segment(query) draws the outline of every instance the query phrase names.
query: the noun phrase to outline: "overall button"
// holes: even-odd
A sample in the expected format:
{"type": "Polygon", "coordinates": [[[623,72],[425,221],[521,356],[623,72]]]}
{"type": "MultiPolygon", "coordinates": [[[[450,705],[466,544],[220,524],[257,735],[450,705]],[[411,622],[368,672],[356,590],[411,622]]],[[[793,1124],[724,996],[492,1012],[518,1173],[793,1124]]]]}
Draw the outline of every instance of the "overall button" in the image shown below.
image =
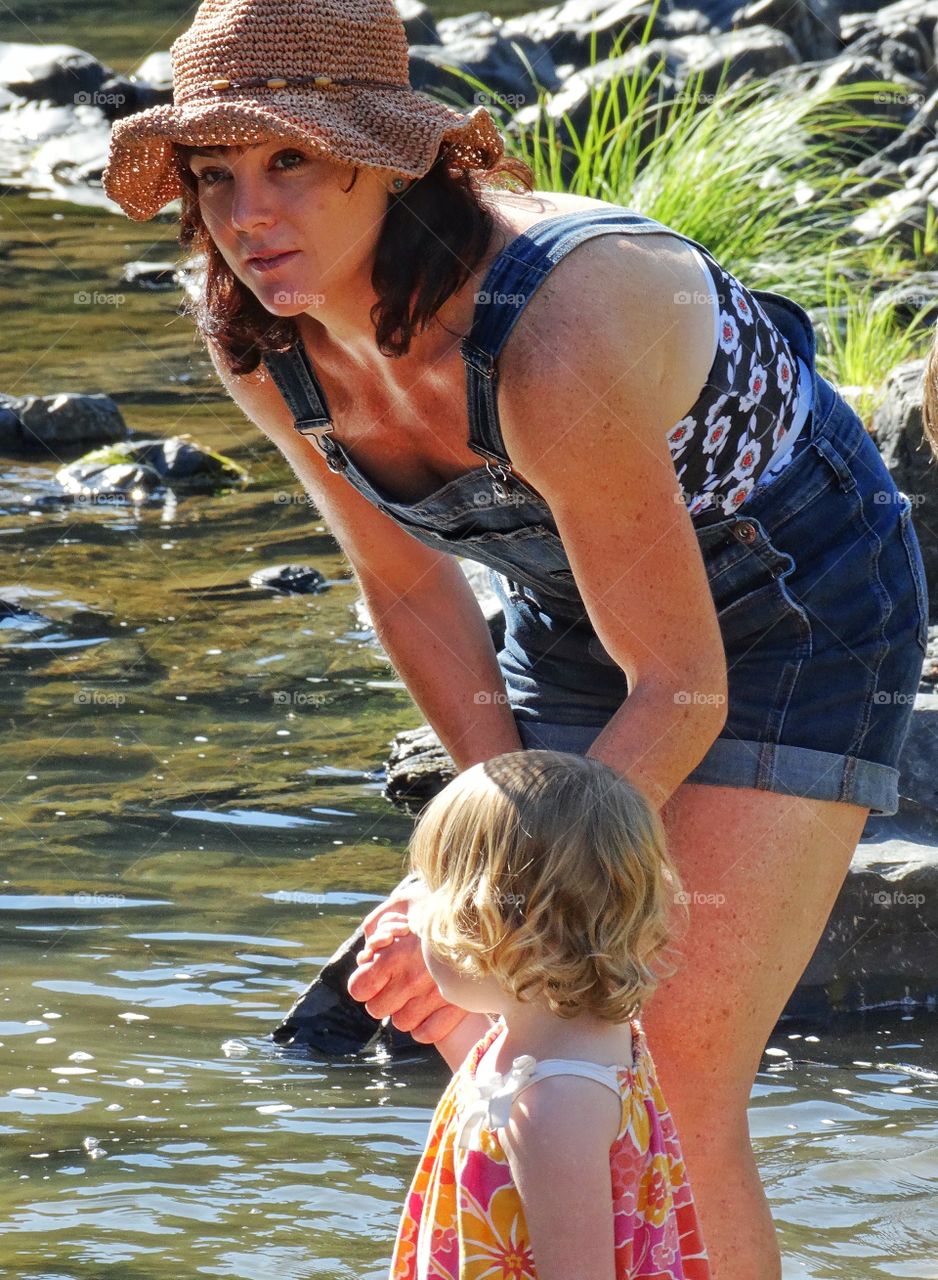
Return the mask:
{"type": "Polygon", "coordinates": [[[758,535],[756,527],[751,521],[743,520],[736,524],[733,531],[735,535],[742,541],[749,543],[754,542],[758,535]]]}

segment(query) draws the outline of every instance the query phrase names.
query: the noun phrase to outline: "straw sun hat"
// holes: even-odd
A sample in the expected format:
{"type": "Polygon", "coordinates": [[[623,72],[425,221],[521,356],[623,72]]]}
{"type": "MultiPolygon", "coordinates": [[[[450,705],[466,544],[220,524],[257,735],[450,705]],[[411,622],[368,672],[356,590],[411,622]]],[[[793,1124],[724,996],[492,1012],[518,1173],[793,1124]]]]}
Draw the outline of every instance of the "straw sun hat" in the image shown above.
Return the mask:
{"type": "Polygon", "coordinates": [[[105,191],[133,220],[146,221],[183,192],[174,143],[202,146],[265,142],[272,134],[347,163],[368,166],[399,175],[392,187],[402,189],[401,177],[419,178],[429,171],[444,141],[454,164],[488,170],[504,152],[504,140],[489,112],[479,105],[465,115],[410,88],[406,31],[393,0],[203,0],[189,29],[172,44],[173,104],[157,106],[119,119],[113,125],[107,164],[102,179],[105,191]]]}

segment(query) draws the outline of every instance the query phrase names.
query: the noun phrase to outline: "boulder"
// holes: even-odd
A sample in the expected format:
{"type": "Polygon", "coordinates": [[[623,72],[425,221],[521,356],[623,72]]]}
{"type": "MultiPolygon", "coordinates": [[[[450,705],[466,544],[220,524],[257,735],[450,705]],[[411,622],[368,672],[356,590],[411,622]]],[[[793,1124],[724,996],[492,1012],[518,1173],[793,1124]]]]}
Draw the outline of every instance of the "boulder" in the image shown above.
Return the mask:
{"type": "Polygon", "coordinates": [[[151,495],[167,489],[175,492],[216,491],[228,487],[244,485],[247,481],[246,471],[232,460],[200,445],[187,435],[163,439],[134,440],[112,447],[95,450],[75,462],[61,468],[56,474],[56,480],[69,495],[84,498],[113,494],[135,497],[151,495]]]}
{"type": "Polygon", "coordinates": [[[913,504],[912,518],[920,543],[928,581],[932,620],[938,621],[938,486],[935,482],[935,464],[927,441],[924,436],[922,414],[925,359],[907,361],[893,369],[886,381],[881,402],[872,417],[871,432],[896,485],[909,496],[913,504]]]}
{"type": "Polygon", "coordinates": [[[518,42],[506,40],[488,14],[471,14],[462,19],[452,19],[440,23],[438,30],[445,43],[412,46],[410,50],[410,76],[413,87],[418,91],[434,93],[448,100],[454,97],[468,105],[482,105],[511,114],[520,106],[537,100],[537,86],[524,60],[533,60],[535,74],[540,84],[549,89],[558,88],[560,83],[550,55],[539,45],[531,45],[523,57],[518,42]],[[480,90],[447,69],[454,67],[480,81],[486,88],[480,90]]]}
{"type": "Polygon", "coordinates": [[[834,57],[840,53],[843,46],[838,29],[838,10],[833,0],[754,0],[734,11],[732,21],[735,29],[759,25],[767,26],[786,35],[798,49],[800,59],[822,59],[834,57]]]}
{"type": "Polygon", "coordinates": [[[938,833],[933,814],[906,803],[895,816],[869,818],[823,934],[780,1019],[781,1023],[800,1016],[821,1016],[885,1006],[928,1006],[938,997],[938,833]]]}
{"type": "Polygon", "coordinates": [[[396,0],[396,7],[403,23],[407,39],[409,45],[419,44],[424,45],[441,43],[441,38],[437,29],[436,22],[431,10],[419,0],[396,0]]]}
{"type": "Polygon", "coordinates": [[[110,443],[124,439],[130,433],[115,402],[102,393],[88,394],[63,392],[44,396],[13,397],[0,395],[0,449],[16,452],[56,452],[75,445],[110,443]]]}
{"type": "MultiPolygon", "coordinates": [[[[761,26],[723,34],[682,36],[670,39],[656,39],[569,76],[560,92],[546,97],[544,110],[553,122],[557,138],[569,147],[572,133],[582,138],[589,121],[592,95],[597,90],[618,95],[622,115],[628,109],[623,81],[636,74],[643,79],[655,74],[655,81],[642,120],[635,125],[640,130],[639,149],[650,143],[660,127],[659,115],[667,114],[668,104],[681,95],[691,78],[703,72],[700,91],[704,99],[717,90],[725,60],[729,59],[724,83],[728,85],[749,75],[767,79],[778,67],[789,67],[798,61],[797,49],[788,37],[761,26]]],[[[521,107],[505,130],[510,136],[534,127],[541,109],[534,105],[521,107]]],[[[561,167],[576,165],[575,157],[563,155],[561,167]]]]}
{"type": "MultiPolygon", "coordinates": [[[[569,64],[576,70],[590,66],[591,41],[595,39],[595,61],[605,60],[615,53],[620,54],[639,43],[653,7],[650,0],[567,0],[567,2],[542,8],[504,21],[500,27],[502,37],[509,42],[523,38],[541,45],[556,64],[569,64]]],[[[678,34],[669,24],[668,17],[659,5],[648,36],[649,41],[678,34]]]]}

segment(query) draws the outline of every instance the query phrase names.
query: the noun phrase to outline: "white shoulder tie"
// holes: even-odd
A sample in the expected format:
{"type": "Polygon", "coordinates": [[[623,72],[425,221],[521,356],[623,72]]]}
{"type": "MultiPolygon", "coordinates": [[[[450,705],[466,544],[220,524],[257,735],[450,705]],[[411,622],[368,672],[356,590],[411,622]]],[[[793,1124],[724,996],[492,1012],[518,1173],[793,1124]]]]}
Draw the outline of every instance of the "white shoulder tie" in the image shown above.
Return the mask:
{"type": "Polygon", "coordinates": [[[508,1121],[514,1096],[520,1085],[528,1081],[534,1070],[537,1060],[531,1055],[525,1054],[514,1058],[511,1069],[503,1073],[494,1073],[490,1079],[480,1083],[471,1078],[464,1081],[464,1107],[461,1113],[456,1140],[457,1147],[481,1150],[481,1131],[483,1127],[490,1130],[505,1126],[508,1121]]]}

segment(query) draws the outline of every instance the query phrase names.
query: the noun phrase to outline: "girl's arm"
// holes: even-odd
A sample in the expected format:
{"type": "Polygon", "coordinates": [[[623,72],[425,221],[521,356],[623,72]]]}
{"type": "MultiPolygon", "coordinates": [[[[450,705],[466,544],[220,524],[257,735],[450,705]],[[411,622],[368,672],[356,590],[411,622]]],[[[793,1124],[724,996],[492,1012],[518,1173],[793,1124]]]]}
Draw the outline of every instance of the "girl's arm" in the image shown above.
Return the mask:
{"type": "Polygon", "coordinates": [[[577,1076],[555,1076],[539,1080],[527,1087],[514,1103],[507,1126],[498,1131],[523,1206],[538,1280],[616,1280],[610,1150],[621,1124],[621,1102],[611,1090],[597,1082],[577,1076]]]}

